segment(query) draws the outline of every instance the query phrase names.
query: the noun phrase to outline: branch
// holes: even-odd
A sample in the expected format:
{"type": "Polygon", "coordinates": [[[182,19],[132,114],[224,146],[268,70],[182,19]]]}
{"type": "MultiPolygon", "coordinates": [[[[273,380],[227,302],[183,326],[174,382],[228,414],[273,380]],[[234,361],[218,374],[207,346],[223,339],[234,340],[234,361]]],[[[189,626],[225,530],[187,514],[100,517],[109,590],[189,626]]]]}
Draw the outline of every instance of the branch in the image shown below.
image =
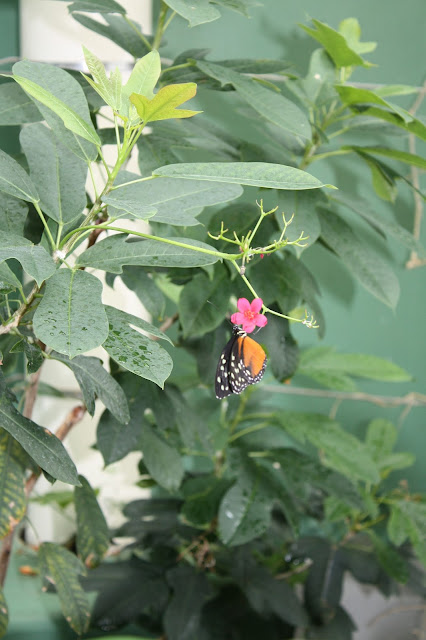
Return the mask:
{"type": "Polygon", "coordinates": [[[411,407],[420,406],[426,406],[426,395],[415,392],[411,392],[401,397],[397,397],[370,394],[362,392],[346,392],[305,388],[288,386],[268,385],[264,385],[262,390],[274,393],[281,393],[291,395],[309,396],[313,397],[330,398],[341,400],[349,400],[362,401],[372,403],[382,407],[390,407],[407,406],[411,407]]]}

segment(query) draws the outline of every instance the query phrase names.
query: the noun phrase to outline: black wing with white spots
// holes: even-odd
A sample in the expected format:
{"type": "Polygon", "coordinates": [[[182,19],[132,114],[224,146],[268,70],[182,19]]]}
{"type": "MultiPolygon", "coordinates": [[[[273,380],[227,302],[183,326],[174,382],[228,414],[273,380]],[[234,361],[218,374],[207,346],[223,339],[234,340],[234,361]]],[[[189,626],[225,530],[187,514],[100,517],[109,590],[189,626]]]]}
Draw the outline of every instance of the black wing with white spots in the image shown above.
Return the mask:
{"type": "Polygon", "coordinates": [[[233,334],[220,356],[216,373],[215,384],[216,398],[222,399],[233,393],[238,394],[245,390],[248,386],[257,382],[262,378],[266,367],[266,355],[261,346],[235,325],[233,329],[233,334]]]}

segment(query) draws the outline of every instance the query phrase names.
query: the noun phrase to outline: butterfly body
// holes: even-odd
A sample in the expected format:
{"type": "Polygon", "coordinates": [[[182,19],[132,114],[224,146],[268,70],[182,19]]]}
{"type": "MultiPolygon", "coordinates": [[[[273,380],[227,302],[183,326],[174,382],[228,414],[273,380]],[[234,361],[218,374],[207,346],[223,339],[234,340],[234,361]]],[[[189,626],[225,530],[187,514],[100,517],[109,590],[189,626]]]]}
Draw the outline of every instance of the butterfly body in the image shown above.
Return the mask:
{"type": "Polygon", "coordinates": [[[250,385],[259,382],[263,376],[266,366],[267,359],[263,348],[244,331],[238,327],[234,325],[232,336],[221,353],[216,372],[215,384],[216,398],[222,399],[232,394],[239,394],[243,391],[250,385]]]}

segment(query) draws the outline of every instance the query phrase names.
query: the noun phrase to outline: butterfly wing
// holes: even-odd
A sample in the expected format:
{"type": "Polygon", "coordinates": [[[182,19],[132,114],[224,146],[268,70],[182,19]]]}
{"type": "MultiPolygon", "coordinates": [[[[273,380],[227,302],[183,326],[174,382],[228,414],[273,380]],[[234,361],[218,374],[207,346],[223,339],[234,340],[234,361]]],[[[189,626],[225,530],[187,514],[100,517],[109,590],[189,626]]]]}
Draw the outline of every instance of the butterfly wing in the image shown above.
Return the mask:
{"type": "Polygon", "coordinates": [[[233,335],[224,348],[219,359],[216,372],[215,387],[216,396],[218,399],[222,399],[233,393],[233,392],[229,384],[229,379],[230,373],[229,366],[231,358],[231,354],[235,343],[237,339],[237,334],[233,331],[233,335]]]}
{"type": "Polygon", "coordinates": [[[237,336],[231,347],[231,351],[229,363],[228,383],[232,393],[239,394],[246,389],[249,385],[257,383],[263,377],[267,361],[265,351],[255,340],[245,335],[243,336],[237,336]]]}

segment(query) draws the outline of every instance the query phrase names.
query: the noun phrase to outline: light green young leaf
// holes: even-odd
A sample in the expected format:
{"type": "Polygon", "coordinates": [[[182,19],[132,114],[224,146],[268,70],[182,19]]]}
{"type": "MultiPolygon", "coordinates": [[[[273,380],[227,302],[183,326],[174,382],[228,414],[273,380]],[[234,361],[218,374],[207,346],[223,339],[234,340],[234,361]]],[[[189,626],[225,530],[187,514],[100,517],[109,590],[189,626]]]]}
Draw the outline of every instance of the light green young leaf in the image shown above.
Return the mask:
{"type": "Polygon", "coordinates": [[[108,549],[109,545],[110,537],[107,523],[97,500],[96,495],[86,478],[79,474],[80,487],[75,487],[74,492],[74,500],[77,522],[77,551],[79,556],[87,567],[92,568],[98,566],[108,549]]]}
{"type": "Polygon", "coordinates": [[[370,169],[372,182],[376,194],[385,201],[394,202],[397,195],[397,189],[394,177],[384,170],[383,166],[372,157],[364,153],[358,152],[360,157],[363,159],[370,169]]]}
{"type": "Polygon", "coordinates": [[[368,50],[360,51],[359,43],[356,44],[356,50],[350,46],[354,44],[353,31],[350,32],[350,43],[345,36],[348,30],[343,24],[343,33],[340,33],[321,21],[314,19],[312,21],[316,29],[311,28],[301,24],[299,26],[306,31],[309,35],[322,44],[338,68],[343,67],[358,66],[371,67],[373,64],[365,60],[357,53],[357,49],[360,53],[371,49],[371,43],[363,43],[369,45],[368,50]]]}
{"type": "Polygon", "coordinates": [[[72,370],[83,394],[85,404],[90,415],[94,416],[96,396],[100,399],[107,409],[109,409],[116,419],[123,423],[127,423],[130,419],[127,401],[124,393],[121,387],[102,365],[102,361],[97,358],[85,356],[76,356],[71,360],[65,356],[53,352],[50,356],[54,359],[64,363],[72,370]]]}
{"type": "Polygon", "coordinates": [[[68,152],[49,129],[42,124],[37,123],[23,128],[20,135],[20,141],[29,165],[31,178],[36,186],[40,197],[40,206],[45,214],[61,224],[66,224],[81,215],[87,203],[85,187],[87,170],[87,166],[84,161],[68,152]]]}
{"type": "Polygon", "coordinates": [[[326,243],[342,260],[352,274],[360,281],[363,286],[379,299],[392,308],[396,307],[399,295],[399,283],[394,273],[378,254],[369,250],[365,243],[360,240],[346,223],[332,211],[318,207],[321,226],[321,236],[326,243]]]}
{"type": "Polygon", "coordinates": [[[311,128],[307,116],[297,105],[280,94],[265,88],[257,82],[233,70],[214,63],[203,61],[197,61],[197,67],[209,76],[215,78],[223,85],[232,84],[237,93],[256,111],[262,116],[277,126],[292,134],[305,140],[311,137],[311,128]]]}
{"type": "Polygon", "coordinates": [[[191,0],[165,0],[165,4],[178,14],[189,22],[189,27],[193,27],[202,24],[213,21],[220,18],[221,14],[210,2],[210,0],[197,0],[197,4],[191,0]]]}
{"type": "Polygon", "coordinates": [[[20,521],[24,516],[26,509],[25,482],[25,468],[20,459],[17,450],[19,444],[3,429],[0,433],[0,539],[4,538],[20,521]]]}
{"type": "Polygon", "coordinates": [[[10,156],[0,149],[0,191],[1,191],[20,199],[32,202],[38,202],[40,198],[34,185],[29,177],[22,167],[10,156]]]}
{"type": "Polygon", "coordinates": [[[131,327],[133,325],[149,331],[156,336],[169,339],[147,322],[112,307],[106,307],[110,329],[109,334],[103,345],[108,354],[122,367],[141,377],[152,381],[160,387],[164,388],[164,383],[171,373],[173,363],[169,353],[156,342],[131,327]]]}
{"type": "MultiPolygon", "coordinates": [[[[90,127],[91,123],[88,103],[82,88],[77,80],[64,70],[59,67],[43,63],[39,63],[22,60],[14,65],[13,69],[15,74],[27,79],[43,88],[47,94],[51,94],[65,103],[90,127]]],[[[76,155],[88,163],[96,159],[98,151],[96,146],[73,132],[65,126],[60,116],[32,96],[30,96],[57,138],[76,155]]]]}
{"type": "Polygon", "coordinates": [[[153,429],[147,422],[143,427],[140,441],[144,462],[150,474],[159,485],[170,491],[178,490],[183,478],[184,472],[180,455],[176,448],[167,443],[165,439],[153,429]]]}
{"type": "Polygon", "coordinates": [[[363,147],[352,145],[348,146],[343,146],[342,149],[353,149],[354,151],[358,151],[370,154],[388,157],[421,169],[426,170],[426,159],[420,156],[399,150],[382,147],[377,147],[371,146],[363,147]]]}
{"type": "Polygon", "coordinates": [[[214,252],[214,248],[206,244],[194,240],[182,238],[173,238],[172,245],[153,240],[146,240],[134,242],[127,242],[128,234],[118,234],[105,239],[88,249],[79,256],[78,261],[79,265],[92,267],[114,273],[120,274],[124,265],[150,266],[155,268],[168,267],[197,267],[215,263],[220,258],[196,250],[198,248],[214,252]],[[183,243],[184,247],[177,245],[183,243]]]}
{"type": "Polygon", "coordinates": [[[60,269],[48,280],[43,298],[36,311],[33,320],[34,332],[39,339],[53,349],[71,358],[102,344],[108,335],[108,320],[101,300],[102,290],[102,284],[96,277],[85,271],[65,269],[60,269]]]}
{"type": "Polygon", "coordinates": [[[339,31],[345,38],[349,46],[358,54],[368,53],[375,50],[377,46],[376,42],[360,42],[361,32],[360,24],[356,18],[348,18],[343,20],[339,24],[339,31]]]}
{"type": "MultiPolygon", "coordinates": [[[[119,217],[125,215],[119,212],[124,211],[134,217],[145,219],[155,216],[155,222],[181,226],[193,226],[199,224],[196,217],[201,213],[204,207],[223,203],[238,198],[243,191],[241,186],[234,184],[213,184],[205,181],[170,178],[145,180],[122,186],[113,190],[104,198],[104,202],[110,205],[110,216],[119,217]]],[[[138,180],[139,176],[128,172],[121,172],[118,177],[117,184],[138,180]]]]}
{"type": "Polygon", "coordinates": [[[79,484],[76,468],[60,440],[51,432],[23,416],[15,408],[9,396],[2,377],[0,380],[0,415],[1,425],[22,447],[39,466],[54,478],[73,485],[79,484]]]}
{"type": "Polygon", "coordinates": [[[58,594],[61,607],[64,616],[70,626],[79,636],[87,631],[90,620],[90,608],[88,600],[79,580],[79,575],[85,575],[86,571],[84,566],[74,554],[60,545],[46,542],[39,547],[38,554],[40,565],[40,572],[45,582],[54,585],[58,594]]]}
{"type": "Polygon", "coordinates": [[[74,111],[65,103],[39,85],[23,77],[14,74],[14,78],[24,90],[24,91],[46,106],[61,118],[66,128],[70,130],[74,133],[99,147],[102,145],[98,135],[92,125],[87,123],[74,111]]]}
{"type": "Polygon", "coordinates": [[[21,87],[14,82],[9,82],[4,84],[0,85],[0,126],[5,126],[25,124],[42,120],[42,115],[34,103],[21,88],[21,87]]]}
{"type": "Polygon", "coordinates": [[[394,104],[389,102],[373,91],[372,90],[344,85],[336,85],[335,87],[343,103],[348,105],[359,104],[372,104],[382,106],[388,109],[392,112],[400,117],[406,123],[413,121],[413,116],[407,111],[394,104]]]}
{"type": "Polygon", "coordinates": [[[151,101],[154,97],[154,89],[158,81],[161,71],[161,61],[158,51],[153,50],[137,61],[132,71],[126,84],[123,88],[123,94],[129,98],[132,93],[144,96],[151,101]]]}
{"type": "Polygon", "coordinates": [[[252,162],[212,162],[210,163],[191,163],[171,164],[157,169],[153,172],[153,176],[166,176],[170,177],[232,183],[269,188],[295,190],[315,189],[331,185],[326,185],[313,176],[301,170],[288,166],[270,163],[252,162]]]}
{"type": "Polygon", "coordinates": [[[110,78],[108,79],[103,63],[83,45],[83,50],[87,66],[93,77],[92,79],[83,74],[88,83],[95,89],[107,104],[116,111],[119,111],[121,106],[121,90],[122,88],[120,71],[118,69],[110,74],[110,78]]]}
{"type": "Polygon", "coordinates": [[[370,422],[367,428],[366,443],[374,460],[379,462],[381,457],[389,455],[392,451],[396,442],[398,433],[396,427],[389,421],[382,418],[377,418],[370,422]]]}
{"type": "Polygon", "coordinates": [[[56,264],[52,258],[42,246],[33,244],[30,240],[18,235],[0,231],[0,263],[7,259],[14,258],[20,262],[25,272],[32,277],[36,281],[39,286],[44,281],[51,277],[56,270],[56,264]]]}
{"type": "Polygon", "coordinates": [[[136,108],[138,114],[145,123],[159,120],[187,118],[202,112],[179,109],[176,108],[196,95],[197,86],[195,83],[187,83],[185,84],[174,84],[163,87],[158,91],[152,99],[146,97],[135,93],[130,94],[130,101],[136,108]]]}
{"type": "Polygon", "coordinates": [[[397,115],[385,109],[382,109],[378,107],[370,107],[361,111],[360,112],[360,116],[378,118],[403,129],[425,141],[426,139],[426,125],[420,120],[413,117],[412,116],[411,121],[407,122],[397,115]]]}

